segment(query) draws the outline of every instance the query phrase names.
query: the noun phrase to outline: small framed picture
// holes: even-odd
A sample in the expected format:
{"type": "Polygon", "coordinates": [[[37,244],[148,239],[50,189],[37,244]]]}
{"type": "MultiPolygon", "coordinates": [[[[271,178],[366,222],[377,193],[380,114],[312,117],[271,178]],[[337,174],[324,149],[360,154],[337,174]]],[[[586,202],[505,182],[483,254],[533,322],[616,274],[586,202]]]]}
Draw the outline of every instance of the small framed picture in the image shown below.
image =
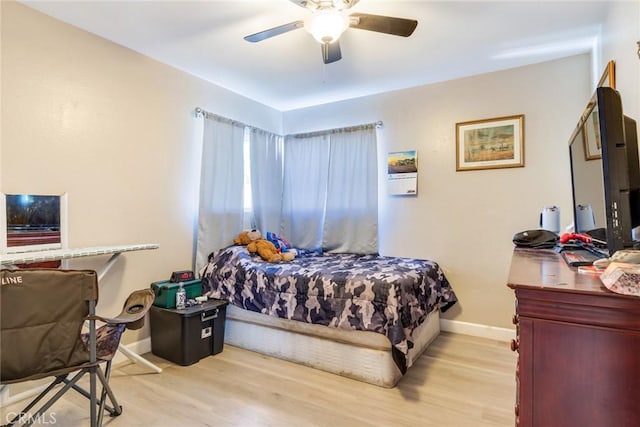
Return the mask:
{"type": "Polygon", "coordinates": [[[417,175],[418,171],[417,160],[417,150],[408,150],[399,152],[389,152],[387,162],[388,190],[388,195],[417,195],[417,175]]]}
{"type": "Polygon", "coordinates": [[[524,115],[511,116],[456,123],[456,170],[460,171],[503,168],[524,167],[524,115]]]}

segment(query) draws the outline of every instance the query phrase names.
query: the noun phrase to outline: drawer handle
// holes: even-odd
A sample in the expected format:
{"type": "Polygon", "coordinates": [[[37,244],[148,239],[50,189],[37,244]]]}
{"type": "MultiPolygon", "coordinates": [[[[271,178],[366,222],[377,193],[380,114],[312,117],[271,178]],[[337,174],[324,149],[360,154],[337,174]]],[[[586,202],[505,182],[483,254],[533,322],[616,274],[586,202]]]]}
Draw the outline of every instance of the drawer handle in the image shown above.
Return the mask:
{"type": "Polygon", "coordinates": [[[517,351],[519,348],[519,343],[516,339],[512,339],[510,343],[510,347],[512,351],[517,351]]]}
{"type": "Polygon", "coordinates": [[[516,314],[514,314],[512,318],[512,322],[515,326],[516,325],[519,323],[519,316],[516,314]]]}

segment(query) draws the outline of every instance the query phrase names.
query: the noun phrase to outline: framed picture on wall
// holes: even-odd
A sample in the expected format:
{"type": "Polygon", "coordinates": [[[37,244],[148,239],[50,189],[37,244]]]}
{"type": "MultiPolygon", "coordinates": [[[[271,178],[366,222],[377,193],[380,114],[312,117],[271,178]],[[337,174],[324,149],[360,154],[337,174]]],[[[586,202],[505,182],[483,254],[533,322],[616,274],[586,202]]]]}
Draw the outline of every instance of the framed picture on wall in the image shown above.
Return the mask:
{"type": "Polygon", "coordinates": [[[389,152],[387,162],[388,190],[388,195],[417,195],[417,175],[418,171],[417,160],[417,150],[408,150],[397,152],[389,152]]]}
{"type": "Polygon", "coordinates": [[[615,89],[615,61],[612,60],[608,62],[606,67],[598,83],[597,87],[610,87],[615,89]]]}
{"type": "Polygon", "coordinates": [[[524,167],[524,115],[509,116],[456,123],[456,171],[506,168],[524,167]]]}

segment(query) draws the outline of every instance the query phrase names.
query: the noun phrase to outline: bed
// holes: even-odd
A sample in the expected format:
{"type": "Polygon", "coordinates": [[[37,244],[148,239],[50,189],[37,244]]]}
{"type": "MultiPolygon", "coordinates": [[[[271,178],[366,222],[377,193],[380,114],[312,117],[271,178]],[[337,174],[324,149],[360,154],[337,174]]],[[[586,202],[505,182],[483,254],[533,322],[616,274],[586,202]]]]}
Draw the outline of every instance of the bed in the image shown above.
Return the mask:
{"type": "Polygon", "coordinates": [[[455,294],[439,266],[433,261],[372,255],[303,253],[291,262],[273,264],[265,262],[242,246],[231,246],[212,253],[207,266],[201,272],[204,292],[211,297],[228,300],[230,304],[227,314],[225,342],[234,345],[385,387],[393,387],[421,353],[439,333],[439,312],[444,312],[458,301],[455,294]]]}

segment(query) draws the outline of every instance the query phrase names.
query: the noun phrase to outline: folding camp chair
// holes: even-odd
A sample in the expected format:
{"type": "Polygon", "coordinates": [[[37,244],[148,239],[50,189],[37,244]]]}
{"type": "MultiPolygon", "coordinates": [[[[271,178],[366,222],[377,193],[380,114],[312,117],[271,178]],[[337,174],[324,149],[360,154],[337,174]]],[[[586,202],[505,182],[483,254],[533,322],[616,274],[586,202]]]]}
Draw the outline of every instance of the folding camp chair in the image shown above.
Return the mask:
{"type": "Polygon", "coordinates": [[[35,398],[11,420],[5,420],[8,426],[19,425],[28,426],[42,421],[48,408],[71,388],[89,399],[91,427],[101,426],[104,411],[115,417],[123,412],[109,384],[111,362],[125,328],[136,329],[142,327],[145,315],[153,302],[154,294],[148,289],[133,292],[126,301],[122,312],[116,318],[104,318],[94,314],[98,298],[97,272],[85,270],[19,269],[0,271],[1,286],[0,339],[0,383],[4,385],[50,377],[54,377],[50,385],[35,398]],[[85,374],[89,374],[89,391],[84,389],[77,383],[85,374]],[[59,385],[60,389],[37,409],[36,405],[59,385]],[[96,328],[96,321],[105,322],[103,326],[96,328]],[[102,387],[99,395],[97,388],[97,379],[102,387]],[[88,332],[82,331],[88,324],[88,332]],[[103,372],[101,363],[106,364],[103,372]]]}

